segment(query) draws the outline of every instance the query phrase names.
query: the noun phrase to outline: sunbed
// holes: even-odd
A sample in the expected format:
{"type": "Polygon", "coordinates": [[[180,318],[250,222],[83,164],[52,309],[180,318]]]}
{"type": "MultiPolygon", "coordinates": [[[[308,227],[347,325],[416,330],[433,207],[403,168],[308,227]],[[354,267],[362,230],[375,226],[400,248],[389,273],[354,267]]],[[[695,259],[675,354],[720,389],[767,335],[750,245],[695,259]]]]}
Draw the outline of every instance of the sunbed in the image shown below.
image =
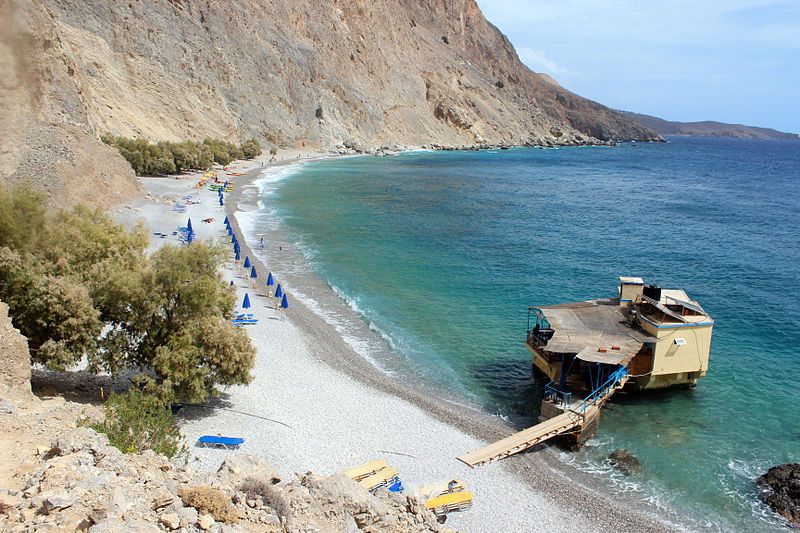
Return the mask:
{"type": "Polygon", "coordinates": [[[343,473],[355,481],[359,481],[374,474],[378,471],[389,466],[385,460],[374,460],[362,465],[345,470],[343,473]]]}
{"type": "Polygon", "coordinates": [[[258,324],[258,319],[233,319],[231,323],[235,326],[253,325],[258,324]]]}
{"type": "Polygon", "coordinates": [[[372,492],[383,487],[388,487],[395,484],[398,480],[398,472],[395,468],[386,466],[369,476],[358,481],[358,484],[372,492]]]}
{"type": "Polygon", "coordinates": [[[468,509],[472,506],[473,500],[473,493],[465,490],[445,494],[431,499],[426,502],[426,508],[432,511],[439,516],[455,511],[463,511],[468,509]]]}
{"type": "Polygon", "coordinates": [[[210,447],[228,449],[238,449],[244,442],[244,438],[224,437],[220,436],[204,435],[199,438],[197,442],[197,446],[202,447],[210,447]]]}

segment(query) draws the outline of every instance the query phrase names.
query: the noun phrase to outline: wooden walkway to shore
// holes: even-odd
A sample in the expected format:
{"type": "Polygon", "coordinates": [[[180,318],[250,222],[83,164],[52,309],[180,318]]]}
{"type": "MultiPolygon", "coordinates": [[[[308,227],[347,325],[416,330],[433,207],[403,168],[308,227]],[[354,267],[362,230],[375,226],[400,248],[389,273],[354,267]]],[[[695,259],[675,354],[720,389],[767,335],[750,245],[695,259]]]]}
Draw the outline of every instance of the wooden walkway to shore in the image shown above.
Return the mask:
{"type": "Polygon", "coordinates": [[[583,421],[583,417],[571,411],[568,411],[557,416],[491,444],[458,457],[463,462],[472,467],[499,460],[522,451],[559,434],[563,433],[581,425],[583,421]]]}
{"type": "Polygon", "coordinates": [[[558,435],[574,430],[581,431],[593,421],[600,414],[600,410],[607,400],[618,390],[622,389],[629,377],[626,372],[621,378],[595,397],[588,404],[588,399],[568,406],[566,411],[561,414],[512,435],[499,441],[457,457],[461,461],[472,467],[492,462],[518,453],[558,435]]]}

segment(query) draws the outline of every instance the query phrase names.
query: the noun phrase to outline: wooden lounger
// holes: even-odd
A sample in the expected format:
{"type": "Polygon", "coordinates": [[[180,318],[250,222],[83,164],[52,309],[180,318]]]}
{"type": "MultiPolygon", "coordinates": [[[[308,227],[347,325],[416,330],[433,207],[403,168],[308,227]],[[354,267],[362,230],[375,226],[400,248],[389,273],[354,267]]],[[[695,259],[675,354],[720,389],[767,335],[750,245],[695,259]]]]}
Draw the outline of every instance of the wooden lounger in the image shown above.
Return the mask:
{"type": "Polygon", "coordinates": [[[389,466],[385,460],[374,460],[359,466],[348,469],[344,471],[345,475],[346,475],[355,481],[359,481],[374,474],[378,471],[389,466]]]}
{"type": "Polygon", "coordinates": [[[432,511],[439,516],[455,511],[461,511],[471,508],[473,501],[473,493],[468,491],[463,490],[432,498],[426,502],[426,508],[432,511]]]}
{"type": "Polygon", "coordinates": [[[394,468],[387,466],[378,471],[370,476],[369,476],[358,481],[359,485],[371,491],[373,491],[383,487],[387,487],[395,482],[398,476],[398,471],[394,468]]]}

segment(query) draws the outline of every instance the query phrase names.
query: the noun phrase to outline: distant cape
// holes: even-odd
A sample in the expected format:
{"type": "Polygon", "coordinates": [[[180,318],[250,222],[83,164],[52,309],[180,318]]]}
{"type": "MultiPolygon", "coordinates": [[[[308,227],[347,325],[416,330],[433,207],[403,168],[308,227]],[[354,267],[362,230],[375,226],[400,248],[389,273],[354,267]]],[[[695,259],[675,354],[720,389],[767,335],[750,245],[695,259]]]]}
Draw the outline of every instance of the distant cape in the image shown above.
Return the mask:
{"type": "Polygon", "coordinates": [[[758,139],[771,140],[800,140],[799,134],[782,132],[774,129],[711,121],[681,122],[669,121],[653,116],[625,111],[617,111],[623,116],[661,135],[676,135],[758,139]]]}

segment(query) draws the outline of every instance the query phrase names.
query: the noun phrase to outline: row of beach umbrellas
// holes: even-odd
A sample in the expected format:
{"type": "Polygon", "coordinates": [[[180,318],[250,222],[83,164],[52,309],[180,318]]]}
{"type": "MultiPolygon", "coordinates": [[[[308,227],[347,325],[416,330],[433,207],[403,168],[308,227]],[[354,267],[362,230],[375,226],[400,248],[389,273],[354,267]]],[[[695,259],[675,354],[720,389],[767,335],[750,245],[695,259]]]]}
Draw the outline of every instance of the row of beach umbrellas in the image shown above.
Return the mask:
{"type": "MultiPolygon", "coordinates": [[[[280,300],[280,309],[286,309],[289,307],[287,294],[283,290],[280,283],[277,283],[271,272],[268,275],[266,283],[269,291],[272,286],[276,286],[274,297],[280,300]]],[[[241,249],[237,238],[230,224],[228,217],[226,216],[224,221],[228,235],[231,237],[231,244],[233,245],[234,257],[237,262],[241,259],[241,249]]],[[[250,268],[250,278],[254,280],[259,278],[254,264],[252,264],[248,256],[246,256],[243,265],[245,269],[250,268]]],[[[246,293],[241,306],[245,309],[251,308],[250,298],[248,293],[246,293]]]]}

